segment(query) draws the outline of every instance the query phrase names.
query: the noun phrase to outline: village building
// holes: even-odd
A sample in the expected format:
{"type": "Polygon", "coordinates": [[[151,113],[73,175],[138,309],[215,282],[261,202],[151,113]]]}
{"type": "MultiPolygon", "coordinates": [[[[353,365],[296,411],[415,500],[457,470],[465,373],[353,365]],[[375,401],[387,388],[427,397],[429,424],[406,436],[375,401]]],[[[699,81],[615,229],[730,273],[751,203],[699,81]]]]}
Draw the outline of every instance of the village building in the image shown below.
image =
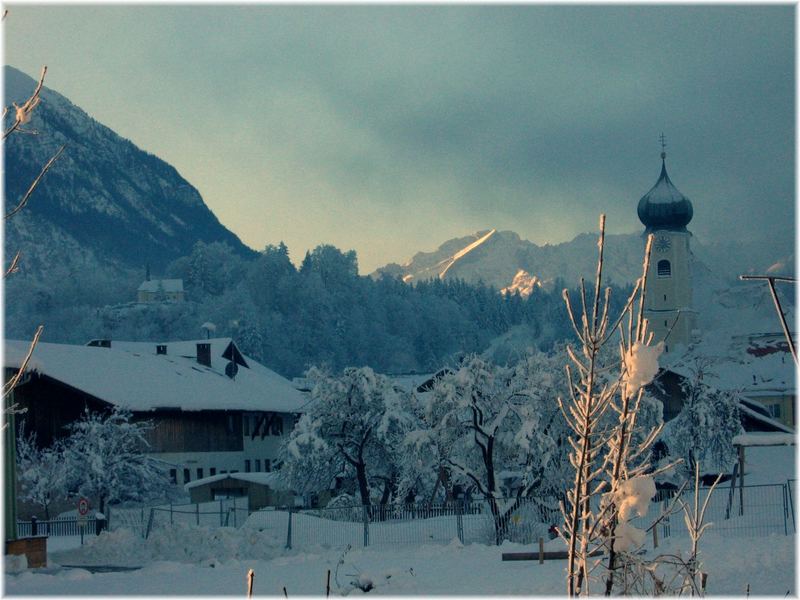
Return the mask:
{"type": "Polygon", "coordinates": [[[137,288],[137,302],[142,303],[161,302],[165,301],[182,302],[186,299],[182,279],[147,279],[137,288]]]}
{"type": "Polygon", "coordinates": [[[737,392],[744,400],[740,404],[744,426],[749,431],[791,431],[795,424],[795,398],[794,364],[784,334],[774,332],[779,322],[771,301],[765,302],[767,292],[740,282],[725,282],[693,256],[690,244],[692,234],[687,228],[694,214],[693,204],[671,181],[666,168],[666,155],[662,146],[662,168],[657,182],[639,201],[636,212],[645,228],[643,236],[654,235],[647,278],[644,316],[653,335],[653,343],[664,343],[664,353],[659,361],[663,370],[651,391],[664,402],[664,421],[674,418],[682,408],[682,385],[702,363],[707,384],[721,390],[737,392]]]}
{"type": "Polygon", "coordinates": [[[277,473],[272,472],[268,473],[263,472],[253,473],[234,472],[209,476],[188,483],[184,486],[190,495],[190,501],[197,504],[232,498],[247,498],[247,505],[250,512],[269,506],[291,506],[295,504],[295,495],[291,492],[286,490],[279,478],[277,473]]]}
{"type": "MultiPolygon", "coordinates": [[[[136,421],[149,420],[154,426],[148,434],[149,454],[167,463],[172,481],[182,485],[209,476],[240,472],[270,472],[278,466],[279,446],[291,430],[308,399],[291,382],[241,353],[234,341],[228,337],[204,340],[156,343],[95,340],[84,346],[40,342],[36,347],[24,378],[14,391],[13,401],[25,412],[16,419],[17,426],[36,433],[38,442],[44,446],[67,434],[66,426],[80,418],[84,411],[108,411],[115,407],[129,410],[136,421]]],[[[4,364],[7,380],[18,367],[28,350],[29,342],[9,340],[5,344],[4,364]]]]}

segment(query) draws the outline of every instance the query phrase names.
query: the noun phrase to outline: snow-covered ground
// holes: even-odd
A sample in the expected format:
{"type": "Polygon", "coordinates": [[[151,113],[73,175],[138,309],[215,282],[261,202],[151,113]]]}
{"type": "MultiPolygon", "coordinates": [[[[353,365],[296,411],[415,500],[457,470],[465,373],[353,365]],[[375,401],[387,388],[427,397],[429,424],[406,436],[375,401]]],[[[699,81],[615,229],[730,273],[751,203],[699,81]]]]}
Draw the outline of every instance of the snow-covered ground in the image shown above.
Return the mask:
{"type": "MultiPolygon", "coordinates": [[[[446,545],[403,545],[352,550],[343,554],[341,549],[319,548],[313,551],[285,551],[275,547],[260,550],[261,555],[275,553],[269,558],[234,558],[230,553],[232,538],[252,535],[252,531],[230,529],[220,535],[227,538],[217,546],[218,557],[187,561],[159,560],[144,552],[142,545],[119,537],[115,541],[119,552],[128,551],[132,563],[141,560],[142,570],[95,574],[85,569],[58,569],[53,564],[47,569],[6,575],[4,593],[11,595],[244,595],[248,568],[255,571],[255,595],[282,595],[284,586],[290,597],[324,595],[327,570],[331,570],[331,595],[363,594],[350,582],[371,580],[375,587],[369,594],[391,595],[564,595],[564,561],[503,562],[500,554],[511,551],[531,551],[530,547],[507,543],[500,547],[478,544],[462,545],[456,540],[446,545]]],[[[749,583],[752,595],[796,595],[794,549],[795,537],[779,535],[760,538],[720,538],[709,532],[701,543],[702,561],[709,574],[708,592],[719,595],[743,595],[749,583]]],[[[197,544],[197,539],[186,530],[186,539],[173,539],[173,544],[197,544]]],[[[668,541],[658,549],[668,552],[672,547],[668,541]]],[[[213,530],[201,529],[207,536],[213,530]]],[[[556,539],[548,545],[560,544],[556,539]]]]}
{"type": "MultiPolygon", "coordinates": [[[[324,595],[327,570],[331,570],[332,595],[363,594],[351,582],[371,580],[375,587],[369,594],[391,595],[564,595],[564,561],[503,562],[502,552],[535,551],[533,547],[508,542],[499,547],[478,543],[462,545],[455,537],[454,516],[427,518],[423,529],[439,543],[394,543],[394,539],[409,541],[422,525],[419,521],[371,524],[370,536],[375,545],[343,551],[340,540],[360,540],[361,524],[322,520],[311,515],[294,515],[293,528],[294,550],[286,550],[286,515],[273,510],[254,513],[240,529],[187,523],[163,524],[155,528],[147,541],[129,528],[104,533],[100,536],[87,536],[83,548],[78,537],[52,537],[48,539],[49,567],[4,575],[4,594],[41,596],[48,595],[244,595],[248,568],[255,570],[255,595],[282,595],[284,586],[289,596],[324,595]],[[120,572],[92,572],[91,566],[141,567],[120,572]]],[[[758,499],[776,500],[738,517],[735,502],[731,520],[721,520],[730,491],[725,483],[712,500],[709,519],[718,523],[700,541],[702,568],[709,573],[708,592],[715,595],[744,595],[749,584],[752,596],[797,594],[795,535],[783,535],[784,526],[792,533],[792,520],[784,520],[783,496],[771,488],[752,488],[745,494],[746,507],[755,507],[758,499]]],[[[795,446],[747,448],[746,484],[781,483],[794,476],[795,446]]],[[[689,546],[678,515],[672,521],[673,537],[662,539],[658,552],[685,551],[689,546]]],[[[463,515],[464,539],[480,539],[486,521],[477,515],[463,515]]],[[[548,540],[546,550],[563,550],[563,541],[548,540]]],[[[648,522],[658,507],[651,503],[648,522]]],[[[652,540],[645,544],[652,555],[652,540]]]]}

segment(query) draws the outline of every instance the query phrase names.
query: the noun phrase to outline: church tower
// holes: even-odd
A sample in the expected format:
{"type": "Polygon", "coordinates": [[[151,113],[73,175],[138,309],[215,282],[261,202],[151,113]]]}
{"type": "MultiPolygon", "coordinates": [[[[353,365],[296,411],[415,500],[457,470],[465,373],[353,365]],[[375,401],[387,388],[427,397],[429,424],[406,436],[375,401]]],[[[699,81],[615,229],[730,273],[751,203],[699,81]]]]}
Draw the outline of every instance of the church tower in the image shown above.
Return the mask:
{"type": "Polygon", "coordinates": [[[649,330],[654,333],[654,343],[664,340],[666,353],[680,344],[687,346],[692,340],[692,332],[695,327],[695,312],[692,307],[690,233],[686,228],[693,216],[692,203],[674,185],[667,174],[663,138],[662,134],[662,167],[660,176],[655,185],[640,199],[637,210],[639,219],[645,226],[644,237],[652,233],[654,237],[648,274],[644,317],[649,320],[649,330]]]}

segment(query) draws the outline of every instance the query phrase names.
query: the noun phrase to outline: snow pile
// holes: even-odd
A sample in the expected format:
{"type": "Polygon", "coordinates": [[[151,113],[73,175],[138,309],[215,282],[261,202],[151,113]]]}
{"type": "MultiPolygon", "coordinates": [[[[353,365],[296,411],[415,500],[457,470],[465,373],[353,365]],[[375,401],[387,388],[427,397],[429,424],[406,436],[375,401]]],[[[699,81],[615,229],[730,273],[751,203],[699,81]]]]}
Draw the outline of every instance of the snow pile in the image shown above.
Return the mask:
{"type": "Polygon", "coordinates": [[[80,561],[88,564],[139,565],[154,561],[165,560],[189,563],[204,563],[237,559],[270,559],[282,554],[285,539],[280,539],[271,532],[254,528],[204,527],[175,524],[154,530],[148,539],[144,539],[137,533],[125,528],[112,531],[104,531],[98,536],[89,539],[79,552],[80,561]]]}
{"type": "Polygon", "coordinates": [[[635,550],[643,544],[646,536],[646,532],[636,528],[627,523],[621,522],[616,525],[616,532],[614,546],[616,551],[623,552],[630,552],[635,550]]]}
{"type": "Polygon", "coordinates": [[[619,521],[615,527],[614,545],[616,550],[622,552],[631,552],[640,547],[645,542],[646,532],[631,525],[628,520],[637,516],[642,517],[647,514],[651,498],[656,494],[655,482],[650,475],[641,475],[628,479],[620,484],[615,491],[606,495],[606,499],[611,501],[617,506],[619,521]]]}
{"type": "Polygon", "coordinates": [[[627,520],[635,516],[646,516],[648,509],[650,500],[656,493],[656,489],[654,481],[652,477],[648,475],[640,475],[627,480],[620,484],[613,496],[613,500],[618,509],[620,520],[627,520]]]}
{"type": "Polygon", "coordinates": [[[660,342],[654,346],[648,346],[636,341],[625,355],[624,359],[625,367],[625,373],[624,380],[628,388],[628,392],[632,394],[636,393],[640,388],[648,384],[652,381],[658,370],[658,358],[663,350],[663,342],[660,342]]]}
{"type": "Polygon", "coordinates": [[[19,555],[9,554],[5,556],[4,567],[6,573],[19,573],[25,571],[28,567],[27,557],[23,554],[19,555]]]}

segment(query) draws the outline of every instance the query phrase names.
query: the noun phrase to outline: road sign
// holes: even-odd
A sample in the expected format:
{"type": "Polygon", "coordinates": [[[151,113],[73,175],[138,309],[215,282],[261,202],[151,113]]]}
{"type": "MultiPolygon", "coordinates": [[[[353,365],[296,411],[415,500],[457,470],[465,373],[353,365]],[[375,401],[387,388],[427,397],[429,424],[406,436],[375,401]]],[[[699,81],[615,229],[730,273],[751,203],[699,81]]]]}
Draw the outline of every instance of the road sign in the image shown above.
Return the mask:
{"type": "Polygon", "coordinates": [[[79,515],[84,516],[88,514],[89,508],[89,501],[85,498],[81,498],[78,503],[78,509],[79,515]]]}
{"type": "Polygon", "coordinates": [[[77,519],[77,525],[82,529],[86,527],[88,521],[88,517],[84,515],[80,515],[77,519]]]}

